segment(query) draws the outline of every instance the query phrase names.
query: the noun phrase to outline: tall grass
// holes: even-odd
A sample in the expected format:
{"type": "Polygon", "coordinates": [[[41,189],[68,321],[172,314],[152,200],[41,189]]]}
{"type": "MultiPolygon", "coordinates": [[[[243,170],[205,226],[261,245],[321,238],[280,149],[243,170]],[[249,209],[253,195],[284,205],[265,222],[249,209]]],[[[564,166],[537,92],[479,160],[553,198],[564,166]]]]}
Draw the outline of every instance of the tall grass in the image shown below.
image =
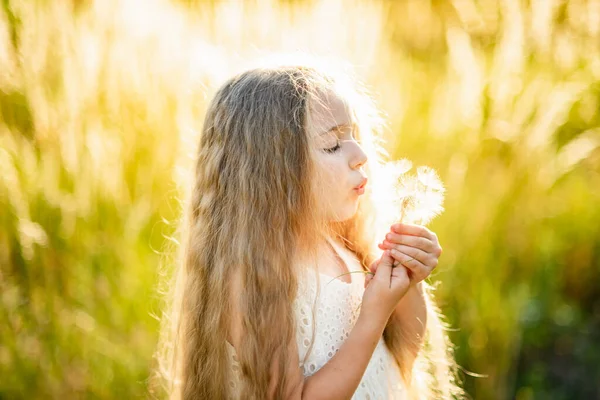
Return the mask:
{"type": "Polygon", "coordinates": [[[451,333],[461,366],[485,377],[464,376],[466,388],[475,399],[591,398],[600,396],[600,185],[600,4],[595,1],[473,1],[469,0],[381,2],[358,1],[223,3],[172,3],[156,0],[47,2],[4,0],[0,16],[0,398],[126,398],[146,396],[146,383],[157,334],[159,264],[168,259],[168,242],[180,213],[178,200],[187,189],[187,171],[208,97],[218,84],[256,58],[273,51],[308,50],[318,55],[346,59],[370,86],[376,99],[389,117],[388,149],[395,158],[405,157],[438,170],[446,187],[445,213],[431,224],[445,250],[433,280],[441,280],[438,297],[455,331],[451,333]]]}

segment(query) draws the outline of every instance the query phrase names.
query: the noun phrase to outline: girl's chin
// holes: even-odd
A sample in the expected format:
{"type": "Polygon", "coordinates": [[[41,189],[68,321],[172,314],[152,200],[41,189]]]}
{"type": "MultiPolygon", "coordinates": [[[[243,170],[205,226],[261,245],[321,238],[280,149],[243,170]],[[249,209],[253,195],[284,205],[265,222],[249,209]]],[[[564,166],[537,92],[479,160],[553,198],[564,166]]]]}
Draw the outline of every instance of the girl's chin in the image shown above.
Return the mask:
{"type": "Polygon", "coordinates": [[[352,205],[349,205],[344,211],[344,212],[336,214],[331,218],[331,222],[342,222],[351,219],[356,214],[358,207],[358,200],[355,200],[352,205]]]}

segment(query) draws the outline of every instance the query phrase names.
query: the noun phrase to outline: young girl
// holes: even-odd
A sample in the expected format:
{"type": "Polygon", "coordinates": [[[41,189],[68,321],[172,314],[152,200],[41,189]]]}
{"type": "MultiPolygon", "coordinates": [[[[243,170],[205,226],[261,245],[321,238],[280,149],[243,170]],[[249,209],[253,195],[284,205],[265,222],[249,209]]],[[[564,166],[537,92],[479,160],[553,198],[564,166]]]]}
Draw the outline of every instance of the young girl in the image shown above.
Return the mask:
{"type": "Polygon", "coordinates": [[[435,234],[423,226],[395,223],[383,241],[375,236],[377,211],[372,204],[373,187],[381,153],[369,97],[343,81],[312,67],[290,66],[249,70],[229,80],[218,90],[207,111],[199,144],[193,188],[184,225],[181,266],[174,281],[172,310],[162,342],[159,373],[168,380],[169,397],[188,399],[413,399],[461,397],[462,392],[454,380],[454,361],[437,308],[433,304],[425,279],[435,267],[442,250],[435,234]]]}

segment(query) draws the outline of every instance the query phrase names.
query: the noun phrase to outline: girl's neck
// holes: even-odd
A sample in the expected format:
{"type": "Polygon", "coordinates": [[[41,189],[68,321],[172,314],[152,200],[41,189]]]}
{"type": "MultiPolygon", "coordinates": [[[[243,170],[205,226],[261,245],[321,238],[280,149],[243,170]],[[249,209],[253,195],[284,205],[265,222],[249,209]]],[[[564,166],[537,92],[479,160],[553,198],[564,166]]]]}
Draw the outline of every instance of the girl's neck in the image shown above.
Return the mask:
{"type": "MultiPolygon", "coordinates": [[[[327,237],[320,247],[319,255],[319,261],[317,265],[319,272],[331,276],[338,276],[344,274],[349,271],[349,267],[344,256],[344,244],[338,239],[331,237],[327,237]]],[[[345,276],[339,279],[350,283],[350,276],[345,276]]]]}
{"type": "Polygon", "coordinates": [[[339,253],[344,252],[345,246],[342,237],[333,230],[322,236],[317,240],[312,242],[314,244],[309,248],[304,248],[298,247],[295,258],[296,262],[301,266],[310,266],[310,268],[316,268],[322,273],[321,269],[328,266],[336,268],[336,264],[339,269],[343,269],[344,260],[340,259],[339,253]]]}

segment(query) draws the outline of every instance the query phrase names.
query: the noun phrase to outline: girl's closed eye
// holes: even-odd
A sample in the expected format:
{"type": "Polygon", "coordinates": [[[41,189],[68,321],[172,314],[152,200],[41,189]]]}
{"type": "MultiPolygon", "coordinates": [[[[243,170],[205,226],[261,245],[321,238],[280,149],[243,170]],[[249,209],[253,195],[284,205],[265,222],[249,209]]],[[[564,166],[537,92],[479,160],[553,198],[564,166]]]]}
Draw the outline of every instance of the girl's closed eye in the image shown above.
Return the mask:
{"type": "Polygon", "coordinates": [[[329,153],[333,153],[340,149],[341,147],[340,142],[341,141],[337,140],[336,145],[334,147],[322,149],[326,152],[329,153]]]}
{"type": "MultiPolygon", "coordinates": [[[[337,151],[341,148],[341,142],[343,141],[338,138],[336,138],[336,142],[335,146],[323,149],[323,151],[324,151],[328,153],[333,153],[337,151]]],[[[360,144],[360,140],[355,137],[353,129],[348,135],[349,139],[344,141],[354,141],[359,144],[360,144]]]]}

